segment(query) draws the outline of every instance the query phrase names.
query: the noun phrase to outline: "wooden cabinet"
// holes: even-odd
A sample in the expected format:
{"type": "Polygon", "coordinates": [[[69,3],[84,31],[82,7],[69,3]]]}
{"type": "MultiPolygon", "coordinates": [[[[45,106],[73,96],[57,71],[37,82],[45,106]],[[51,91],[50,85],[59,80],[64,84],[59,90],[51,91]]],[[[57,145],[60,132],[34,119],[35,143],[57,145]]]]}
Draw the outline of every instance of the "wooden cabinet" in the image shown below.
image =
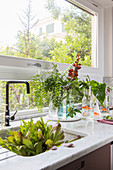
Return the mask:
{"type": "Polygon", "coordinates": [[[110,144],[108,144],[104,146],[88,154],[87,154],[84,156],[60,168],[57,170],[110,170],[110,144]]]}

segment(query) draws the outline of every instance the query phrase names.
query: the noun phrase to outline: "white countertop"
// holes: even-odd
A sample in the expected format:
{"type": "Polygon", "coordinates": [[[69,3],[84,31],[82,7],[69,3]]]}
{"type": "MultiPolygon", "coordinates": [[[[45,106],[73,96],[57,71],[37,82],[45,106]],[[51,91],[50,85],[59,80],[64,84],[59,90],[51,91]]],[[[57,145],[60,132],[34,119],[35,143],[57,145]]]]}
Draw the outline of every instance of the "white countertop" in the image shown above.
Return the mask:
{"type": "MultiPolygon", "coordinates": [[[[85,137],[79,140],[73,142],[74,146],[75,147],[69,148],[64,147],[62,146],[57,148],[59,149],[56,150],[51,150],[33,157],[22,157],[15,154],[9,151],[4,153],[4,149],[0,148],[0,170],[37,170],[41,169],[52,170],[56,169],[85,155],[113,141],[113,125],[110,125],[97,122],[93,120],[87,120],[82,120],[74,122],[61,122],[62,126],[62,128],[67,129],[72,132],[76,132],[76,134],[85,135],[87,135],[85,137]]],[[[19,122],[15,122],[10,124],[14,127],[20,124],[19,122]]],[[[34,118],[34,122],[35,122],[40,118],[34,118]]],[[[44,118],[45,122],[48,118],[47,116],[44,118]]],[[[55,124],[55,122],[50,122],[51,124],[55,124]]]]}

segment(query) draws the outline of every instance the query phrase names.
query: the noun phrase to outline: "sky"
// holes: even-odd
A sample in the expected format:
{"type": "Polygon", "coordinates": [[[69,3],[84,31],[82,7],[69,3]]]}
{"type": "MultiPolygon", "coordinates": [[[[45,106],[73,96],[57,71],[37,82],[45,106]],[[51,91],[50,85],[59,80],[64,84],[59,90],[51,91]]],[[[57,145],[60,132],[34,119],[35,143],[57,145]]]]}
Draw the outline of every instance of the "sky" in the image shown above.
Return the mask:
{"type": "MultiPolygon", "coordinates": [[[[25,11],[28,0],[0,0],[0,46],[5,46],[9,45],[10,46],[16,42],[16,40],[15,38],[17,34],[17,31],[22,29],[20,23],[20,21],[18,15],[20,16],[23,15],[23,11],[25,11]]],[[[46,9],[45,11],[44,4],[47,0],[32,0],[32,5],[33,15],[36,15],[38,19],[40,19],[49,16],[50,14],[49,15],[46,9]]],[[[59,5],[62,6],[64,5],[64,0],[56,0],[59,5]]]]}
{"type": "MultiPolygon", "coordinates": [[[[21,16],[22,13],[23,15],[23,10],[27,9],[26,8],[27,2],[27,0],[0,0],[0,32],[0,44],[9,45],[14,43],[15,41],[15,37],[17,33],[18,30],[21,29],[20,22],[18,15],[21,16]]],[[[32,0],[32,4],[33,14],[38,16],[42,16],[46,15],[45,12],[45,8],[44,10],[43,4],[45,0],[32,0]]]]}

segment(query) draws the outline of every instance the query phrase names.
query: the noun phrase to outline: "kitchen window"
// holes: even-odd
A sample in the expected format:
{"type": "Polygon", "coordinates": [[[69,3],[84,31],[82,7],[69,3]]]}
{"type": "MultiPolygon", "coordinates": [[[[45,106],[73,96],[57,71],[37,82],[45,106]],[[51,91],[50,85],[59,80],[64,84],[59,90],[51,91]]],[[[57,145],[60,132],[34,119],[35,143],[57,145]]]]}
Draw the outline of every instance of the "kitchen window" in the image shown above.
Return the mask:
{"type": "Polygon", "coordinates": [[[11,56],[22,57],[28,59],[37,59],[46,61],[62,63],[66,63],[70,64],[74,62],[78,53],[81,59],[81,64],[85,66],[90,66],[94,68],[98,67],[97,54],[97,13],[93,11],[84,8],[77,4],[73,1],[59,0],[51,0],[53,1],[48,0],[40,1],[42,0],[36,1],[37,0],[20,1],[18,0],[16,4],[13,0],[11,0],[7,9],[5,1],[2,4],[0,8],[1,17],[0,18],[1,23],[0,40],[0,55],[11,56]],[[6,17],[5,13],[6,9],[8,14],[6,17]],[[43,27],[43,36],[41,36],[43,27]],[[65,33],[63,32],[65,27],[65,33]],[[12,3],[14,3],[12,8],[12,3]],[[62,31],[60,30],[62,26],[62,31]]]}
{"type": "Polygon", "coordinates": [[[85,7],[78,3],[77,4],[73,1],[58,0],[50,1],[42,1],[28,0],[26,5],[26,1],[21,0],[17,1],[12,0],[6,5],[6,0],[4,0],[0,7],[0,11],[3,15],[0,15],[1,26],[0,35],[0,81],[15,80],[30,80],[35,73],[40,73],[39,74],[45,70],[51,70],[52,64],[57,62],[58,68],[60,71],[64,71],[76,58],[76,55],[79,54],[81,58],[81,62],[84,68],[80,70],[80,74],[81,78],[88,73],[92,80],[102,81],[103,69],[103,58],[98,49],[102,49],[102,43],[100,42],[102,39],[102,17],[101,12],[94,7],[89,10],[90,8],[85,7]],[[28,9],[29,13],[29,17],[34,18],[28,25],[25,19],[24,14],[26,9],[28,9]],[[54,35],[50,36],[49,31],[51,30],[45,26],[49,25],[54,21],[52,25],[52,32],[54,29],[54,35]],[[58,28],[61,32],[61,25],[64,24],[65,28],[65,36],[60,34],[58,28]],[[37,33],[38,28],[40,28],[43,27],[43,37],[40,37],[37,33]],[[34,13],[30,13],[30,12],[32,7],[34,13]],[[45,9],[49,13],[44,13],[45,9]],[[36,11],[38,11],[36,16],[35,13],[36,11]],[[36,9],[39,7],[40,11],[36,9]],[[5,14],[7,10],[8,15],[5,14]]]}

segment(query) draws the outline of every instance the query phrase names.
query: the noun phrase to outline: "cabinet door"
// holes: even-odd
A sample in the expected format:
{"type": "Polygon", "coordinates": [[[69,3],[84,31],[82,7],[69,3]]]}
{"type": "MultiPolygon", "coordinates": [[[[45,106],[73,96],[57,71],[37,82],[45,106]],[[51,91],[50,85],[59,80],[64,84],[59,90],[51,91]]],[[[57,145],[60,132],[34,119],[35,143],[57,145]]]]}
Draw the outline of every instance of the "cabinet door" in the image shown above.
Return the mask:
{"type": "Polygon", "coordinates": [[[59,170],[110,170],[110,144],[108,144],[104,146],[84,156],[64,166],[58,169],[59,170]]]}

